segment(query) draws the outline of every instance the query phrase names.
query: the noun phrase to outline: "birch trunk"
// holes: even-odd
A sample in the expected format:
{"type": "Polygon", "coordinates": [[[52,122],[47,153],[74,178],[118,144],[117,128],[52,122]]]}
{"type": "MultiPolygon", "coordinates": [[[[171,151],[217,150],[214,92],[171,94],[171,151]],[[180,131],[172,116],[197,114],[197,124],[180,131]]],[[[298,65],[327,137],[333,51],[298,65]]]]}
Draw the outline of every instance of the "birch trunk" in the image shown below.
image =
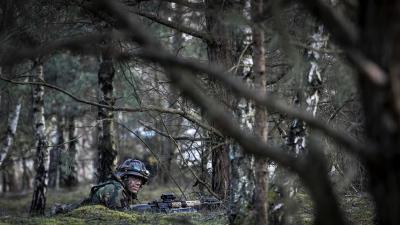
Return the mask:
{"type": "Polygon", "coordinates": [[[16,132],[18,124],[20,112],[21,110],[22,100],[23,99],[19,98],[15,107],[14,111],[9,115],[7,128],[2,145],[0,151],[0,169],[3,164],[4,160],[5,160],[14,141],[14,139],[16,132]]]}
{"type": "MultiPolygon", "coordinates": [[[[305,104],[306,106],[306,110],[315,116],[317,112],[320,95],[320,91],[322,83],[321,70],[319,66],[319,59],[320,61],[322,56],[319,51],[327,45],[328,38],[324,31],[324,27],[322,25],[318,25],[316,31],[311,37],[310,51],[308,49],[306,58],[309,63],[309,68],[306,79],[307,81],[306,92],[305,94],[297,93],[294,99],[294,103],[298,108],[305,104]]],[[[307,136],[306,124],[302,120],[295,118],[290,128],[287,142],[293,152],[297,155],[301,154],[305,154],[306,150],[306,134],[307,136]]]]}
{"type": "MultiPolygon", "coordinates": [[[[44,215],[44,213],[46,202],[46,177],[47,173],[45,165],[47,161],[47,139],[45,133],[44,105],[44,87],[38,85],[33,87],[33,123],[35,135],[35,146],[36,150],[35,161],[35,168],[36,174],[34,180],[34,188],[30,212],[31,215],[44,215]]],[[[35,79],[39,81],[44,81],[43,64],[39,63],[36,68],[35,79]]]]}

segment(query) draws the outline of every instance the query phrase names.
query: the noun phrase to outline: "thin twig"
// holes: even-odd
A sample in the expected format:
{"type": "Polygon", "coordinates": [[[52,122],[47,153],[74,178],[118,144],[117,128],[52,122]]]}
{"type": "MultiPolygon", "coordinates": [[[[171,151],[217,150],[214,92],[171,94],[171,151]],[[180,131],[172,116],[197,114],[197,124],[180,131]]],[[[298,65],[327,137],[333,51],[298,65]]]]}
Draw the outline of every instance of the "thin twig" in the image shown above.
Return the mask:
{"type": "Polygon", "coordinates": [[[205,129],[217,134],[217,135],[222,136],[220,132],[213,127],[203,122],[200,116],[194,113],[179,110],[170,108],[165,108],[154,106],[144,106],[135,108],[123,107],[116,107],[102,104],[82,99],[63,89],[54,85],[44,82],[25,82],[17,81],[5,78],[0,76],[0,80],[6,81],[10,83],[22,85],[40,85],[52,89],[56,90],[70,97],[76,101],[82,103],[102,108],[106,108],[113,111],[136,112],[142,112],[155,111],[160,113],[164,113],[177,114],[183,117],[189,121],[194,123],[205,129]]]}
{"type": "Polygon", "coordinates": [[[178,150],[178,152],[179,152],[183,162],[184,162],[189,170],[199,183],[200,183],[206,187],[209,192],[210,193],[215,197],[218,199],[219,199],[219,195],[212,191],[212,189],[207,182],[206,182],[199,178],[193,170],[189,165],[185,159],[182,152],[180,147],[176,140],[171,136],[168,129],[165,124],[163,120],[161,120],[162,124],[164,127],[170,139],[171,139],[178,150]]]}
{"type": "MultiPolygon", "coordinates": [[[[211,139],[209,138],[195,138],[187,136],[179,136],[177,137],[173,137],[173,139],[179,141],[177,140],[190,141],[206,141],[211,139]]],[[[154,131],[158,134],[162,136],[170,138],[170,136],[168,134],[161,131],[144,123],[143,121],[138,120],[138,122],[146,128],[154,131]]]]}
{"type": "MultiPolygon", "coordinates": [[[[140,136],[140,135],[135,132],[123,124],[118,122],[117,123],[117,124],[129,131],[131,133],[135,135],[145,146],[148,150],[156,159],[159,165],[166,171],[168,171],[164,164],[161,162],[157,154],[153,151],[151,149],[148,145],[140,136]]],[[[173,176],[169,173],[167,173],[168,175],[180,191],[182,195],[183,195],[185,199],[187,199],[183,191],[173,176]]]]}

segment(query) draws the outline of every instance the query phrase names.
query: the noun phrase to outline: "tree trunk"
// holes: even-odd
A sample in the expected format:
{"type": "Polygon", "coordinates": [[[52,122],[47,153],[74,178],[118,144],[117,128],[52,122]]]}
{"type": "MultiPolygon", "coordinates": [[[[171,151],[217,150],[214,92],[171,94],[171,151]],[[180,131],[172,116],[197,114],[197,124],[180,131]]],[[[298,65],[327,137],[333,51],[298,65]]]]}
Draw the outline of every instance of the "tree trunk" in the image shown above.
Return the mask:
{"type": "Polygon", "coordinates": [[[61,155],[63,154],[64,150],[64,120],[60,114],[57,118],[56,139],[55,143],[53,143],[54,147],[51,149],[50,153],[49,174],[48,187],[51,188],[58,188],[59,186],[59,181],[62,175],[61,174],[61,169],[62,159],[61,155]]]}
{"type": "MultiPolygon", "coordinates": [[[[322,25],[315,25],[315,31],[311,37],[311,42],[309,45],[310,49],[306,50],[305,60],[309,65],[303,78],[306,84],[303,92],[298,91],[295,96],[293,102],[295,106],[299,108],[306,107],[306,111],[315,116],[317,112],[322,84],[321,70],[319,66],[323,54],[319,50],[323,49],[327,45],[328,37],[326,34],[322,25]]],[[[286,143],[289,147],[289,151],[296,155],[303,155],[307,154],[307,145],[306,141],[308,132],[306,123],[298,118],[294,118],[290,126],[286,143]]],[[[288,181],[283,182],[286,190],[283,190],[289,198],[294,198],[298,190],[298,183],[294,177],[288,176],[288,178],[282,178],[288,181]]],[[[283,207],[287,210],[283,210],[284,214],[282,217],[282,223],[295,223],[293,215],[289,215],[286,205],[283,207]]]]}
{"type": "MultiPolygon", "coordinates": [[[[117,151],[115,150],[114,135],[115,130],[114,129],[113,112],[105,108],[99,108],[98,111],[99,128],[98,132],[98,159],[97,176],[98,182],[103,182],[110,178],[113,172],[115,165],[117,151]]],[[[113,96],[113,80],[115,72],[113,62],[106,50],[103,54],[98,75],[98,81],[100,89],[100,99],[99,103],[105,105],[114,106],[115,100],[113,96]]]]}
{"type": "Polygon", "coordinates": [[[17,192],[18,190],[17,179],[16,174],[15,161],[11,159],[9,164],[10,164],[7,169],[8,183],[8,191],[11,192],[17,192]]]}
{"type": "MultiPolygon", "coordinates": [[[[225,23],[225,15],[233,9],[233,1],[216,0],[215,1],[205,0],[206,10],[206,16],[207,30],[213,37],[213,41],[207,43],[208,58],[209,62],[223,66],[227,71],[233,67],[234,63],[235,44],[233,28],[229,24],[225,23]]],[[[228,195],[228,191],[230,182],[230,169],[229,150],[232,143],[229,139],[222,138],[214,134],[210,134],[211,139],[211,143],[222,143],[221,147],[212,150],[212,190],[219,195],[221,199],[226,199],[228,195]]],[[[210,78],[210,89],[214,92],[213,95],[220,99],[221,103],[230,106],[231,104],[231,100],[225,89],[218,83],[214,80],[210,78]]]]}
{"type": "Polygon", "coordinates": [[[77,143],[78,141],[76,135],[75,121],[75,117],[73,116],[69,116],[68,119],[68,149],[65,153],[64,156],[64,161],[62,164],[63,171],[60,176],[61,180],[60,181],[60,185],[63,187],[72,187],[77,185],[78,183],[77,172],[77,164],[76,160],[77,148],[77,143]]]}
{"type": "Polygon", "coordinates": [[[6,189],[7,185],[7,182],[6,173],[3,169],[3,171],[0,171],[1,173],[2,192],[4,193],[7,192],[7,187],[6,189]]]}
{"type": "MultiPolygon", "coordinates": [[[[222,146],[224,147],[219,147],[213,150],[212,151],[212,170],[213,168],[212,177],[212,188],[213,192],[217,193],[221,199],[226,199],[228,196],[228,191],[230,179],[230,172],[229,149],[229,143],[224,142],[226,143],[222,146]]],[[[219,139],[219,140],[214,143],[220,143],[224,140],[219,139]]]]}
{"type": "MultiPolygon", "coordinates": [[[[162,138],[162,157],[164,160],[164,164],[167,171],[162,170],[160,174],[162,183],[166,184],[170,179],[170,175],[167,173],[171,173],[172,163],[175,156],[174,155],[175,144],[168,138],[162,138]]],[[[175,30],[171,45],[172,45],[172,49],[178,56],[181,49],[184,40],[181,32],[175,30]]],[[[175,89],[170,85],[168,87],[169,92],[167,100],[169,108],[173,108],[175,102],[177,102],[178,95],[175,89]]],[[[175,8],[173,17],[173,21],[178,24],[183,24],[182,14],[183,16],[183,8],[180,4],[175,4],[175,8]]],[[[169,131],[172,136],[174,136],[178,134],[180,130],[178,126],[173,126],[169,131]]],[[[172,121],[176,117],[172,114],[166,114],[166,121],[172,121]]],[[[177,119],[177,124],[181,124],[182,118],[177,119]]],[[[160,130],[165,131],[164,126],[160,130]]]]}
{"type": "Polygon", "coordinates": [[[400,36],[400,21],[398,17],[400,13],[400,1],[388,0],[378,2],[370,0],[359,1],[360,8],[362,12],[360,19],[361,29],[361,45],[363,49],[371,59],[379,65],[384,71],[388,72],[388,77],[389,82],[383,86],[375,83],[364,74],[360,74],[359,78],[359,82],[365,114],[367,136],[377,149],[378,153],[373,157],[365,161],[366,168],[369,174],[369,188],[375,202],[376,212],[376,224],[394,225],[400,223],[400,152],[400,36]]]}
{"type": "Polygon", "coordinates": [[[20,112],[22,103],[21,104],[22,100],[23,99],[19,98],[16,105],[15,110],[9,115],[8,124],[4,138],[0,151],[0,169],[13,143],[16,132],[19,119],[20,112]]]}
{"type": "MultiPolygon", "coordinates": [[[[306,91],[305,93],[297,93],[294,99],[294,103],[297,107],[301,107],[302,105],[306,105],[306,110],[315,116],[317,111],[319,100],[321,85],[322,85],[321,70],[319,67],[319,62],[322,53],[318,51],[327,45],[328,37],[324,33],[324,27],[320,25],[316,27],[316,32],[312,36],[312,41],[310,44],[310,50],[307,50],[306,60],[309,62],[309,69],[305,78],[307,80],[306,91]]],[[[287,143],[290,148],[290,150],[296,154],[304,154],[306,150],[306,134],[307,136],[306,124],[302,120],[295,118],[290,128],[287,143]]]]}
{"type": "MultiPolygon", "coordinates": [[[[231,174],[229,204],[229,221],[231,225],[243,223],[247,218],[248,214],[248,209],[252,207],[253,201],[255,184],[254,161],[254,156],[244,153],[240,145],[234,142],[231,147],[229,155],[231,162],[231,174]]],[[[253,102],[242,97],[238,102],[234,104],[236,107],[235,113],[238,119],[238,122],[243,130],[247,130],[250,132],[254,132],[255,116],[255,107],[253,102]]],[[[254,85],[254,80],[251,76],[247,76],[245,81],[250,86],[254,85]]],[[[242,74],[244,73],[243,69],[239,69],[237,74],[242,74]]],[[[246,40],[243,45],[249,44],[246,40]]]]}
{"type": "Polygon", "coordinates": [[[4,164],[3,163],[4,167],[2,171],[3,177],[3,185],[2,183],[3,188],[3,192],[15,192],[18,190],[17,185],[16,177],[15,172],[15,165],[14,161],[9,158],[7,158],[5,163],[4,164]]]}
{"type": "MultiPolygon", "coordinates": [[[[254,205],[254,218],[255,224],[262,224],[266,225],[268,222],[267,206],[268,186],[268,169],[267,158],[255,157],[255,178],[254,205]]],[[[261,95],[267,95],[267,88],[265,51],[264,44],[265,41],[264,32],[260,24],[255,23],[252,30],[253,34],[253,65],[255,77],[255,87],[259,90],[261,95]]],[[[267,113],[264,108],[256,106],[255,111],[255,134],[259,136],[262,141],[267,142],[268,136],[268,126],[267,113]]],[[[254,18],[263,13],[263,0],[252,0],[252,15],[254,18]]]]}
{"type": "MultiPolygon", "coordinates": [[[[46,169],[45,164],[47,160],[47,139],[45,135],[44,103],[43,97],[44,95],[44,87],[38,85],[33,87],[33,123],[35,135],[35,146],[36,150],[35,161],[35,168],[36,174],[34,180],[34,188],[32,201],[30,209],[30,215],[44,215],[44,213],[46,202],[46,176],[47,172],[46,169]]],[[[37,66],[35,76],[36,80],[40,81],[44,81],[43,66],[40,62],[37,66]]]]}
{"type": "Polygon", "coordinates": [[[49,157],[49,161],[48,180],[48,187],[51,188],[57,188],[58,186],[59,175],[60,153],[60,148],[58,148],[57,143],[58,142],[56,142],[50,151],[49,157]]]}
{"type": "MultiPolygon", "coordinates": [[[[64,129],[65,123],[65,118],[62,118],[63,121],[62,126],[62,142],[59,143],[64,143],[62,147],[61,149],[60,147],[60,160],[59,175],[60,173],[59,180],[59,185],[63,187],[66,187],[66,183],[65,182],[68,177],[71,173],[71,164],[73,164],[73,159],[70,158],[70,151],[69,147],[71,143],[72,142],[68,142],[68,147],[69,148],[65,149],[64,129]]],[[[69,129],[69,125],[68,123],[68,127],[69,129]]]]}
{"type": "Polygon", "coordinates": [[[55,146],[51,149],[50,153],[49,176],[48,188],[57,188],[60,186],[60,182],[63,178],[65,175],[63,171],[63,167],[65,164],[65,150],[64,143],[65,145],[64,131],[65,121],[63,117],[59,115],[58,114],[57,119],[56,141],[53,145],[55,146]]]}
{"type": "Polygon", "coordinates": [[[22,177],[22,184],[21,189],[23,190],[27,190],[31,189],[30,178],[31,178],[30,174],[29,169],[26,163],[26,159],[24,156],[22,159],[22,170],[23,168],[22,177]]]}

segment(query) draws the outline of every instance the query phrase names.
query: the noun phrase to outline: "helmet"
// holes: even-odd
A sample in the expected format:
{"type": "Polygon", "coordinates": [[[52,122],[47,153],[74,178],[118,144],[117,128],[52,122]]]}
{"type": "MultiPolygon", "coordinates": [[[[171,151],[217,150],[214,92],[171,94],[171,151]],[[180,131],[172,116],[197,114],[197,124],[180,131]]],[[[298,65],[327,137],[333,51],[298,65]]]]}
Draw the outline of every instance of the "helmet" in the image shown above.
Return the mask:
{"type": "Polygon", "coordinates": [[[134,159],[127,159],[120,165],[117,168],[116,176],[120,177],[121,178],[128,175],[131,175],[139,177],[143,179],[143,184],[144,184],[148,181],[150,173],[146,168],[144,163],[142,161],[134,159]]]}

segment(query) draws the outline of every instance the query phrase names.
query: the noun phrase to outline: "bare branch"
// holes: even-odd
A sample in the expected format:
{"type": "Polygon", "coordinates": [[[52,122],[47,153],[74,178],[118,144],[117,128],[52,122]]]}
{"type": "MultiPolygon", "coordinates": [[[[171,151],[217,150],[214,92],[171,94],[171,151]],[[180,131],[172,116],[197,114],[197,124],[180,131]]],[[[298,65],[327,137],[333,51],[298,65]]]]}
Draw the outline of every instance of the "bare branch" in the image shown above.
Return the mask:
{"type": "MultiPolygon", "coordinates": [[[[260,96],[257,92],[246,87],[238,79],[222,70],[209,65],[202,65],[197,61],[180,59],[170,54],[163,50],[159,43],[154,41],[151,36],[146,33],[140,25],[131,20],[129,16],[120,12],[120,8],[112,3],[103,1],[102,3],[106,5],[106,9],[116,12],[115,16],[128,28],[130,37],[143,46],[147,47],[145,51],[137,52],[135,55],[154,61],[158,62],[167,68],[172,65],[178,65],[189,70],[208,74],[219,80],[236,93],[247,98],[252,99],[258,104],[266,107],[270,110],[274,110],[303,120],[311,126],[320,130],[341,144],[347,147],[345,151],[358,156],[366,157],[373,153],[376,148],[372,145],[368,144],[362,145],[345,133],[334,129],[329,126],[319,118],[315,118],[307,113],[291,108],[287,104],[277,100],[271,96],[260,96]]],[[[32,49],[27,49],[21,52],[17,51],[13,53],[14,57],[10,57],[19,60],[9,60],[9,58],[2,58],[0,62],[16,62],[45,53],[49,54],[53,51],[61,49],[67,49],[70,47],[81,49],[89,40],[87,35],[84,41],[74,42],[74,45],[70,46],[67,44],[53,44],[54,47],[47,49],[44,47],[32,49]],[[26,55],[24,52],[30,52],[26,55]]],[[[121,54],[119,59],[122,60],[132,57],[132,54],[121,54]]],[[[140,108],[132,111],[158,111],[155,109],[150,109],[140,108]]],[[[180,112],[181,115],[187,118],[187,112],[180,112]]],[[[129,111],[125,108],[119,108],[120,111],[129,111]]],[[[192,121],[200,122],[197,119],[192,121]]],[[[99,106],[102,107],[110,107],[108,106],[99,106]]]]}
{"type": "Polygon", "coordinates": [[[171,136],[169,131],[166,126],[163,120],[161,120],[162,123],[164,127],[167,132],[168,137],[172,140],[178,151],[183,161],[186,165],[189,170],[195,178],[197,182],[198,182],[205,186],[209,192],[210,193],[215,197],[218,199],[219,198],[218,194],[217,194],[214,192],[213,191],[209,184],[198,177],[191,167],[190,167],[188,163],[184,158],[182,151],[176,140],[171,136]]]}
{"type": "MultiPolygon", "coordinates": [[[[184,6],[193,10],[200,10],[204,9],[204,5],[203,3],[199,3],[191,2],[183,0],[156,0],[158,1],[162,1],[169,2],[184,6]]],[[[131,5],[133,4],[129,1],[124,1],[127,5],[131,5]]],[[[149,1],[151,0],[147,0],[145,1],[149,1]]]]}
{"type": "MultiPolygon", "coordinates": [[[[317,128],[338,142],[346,147],[345,150],[349,153],[363,158],[372,157],[376,151],[376,147],[369,143],[362,145],[345,132],[339,131],[331,127],[321,119],[313,116],[309,113],[292,108],[282,101],[277,101],[274,97],[266,95],[261,95],[257,92],[246,87],[234,76],[221,69],[208,65],[203,65],[198,62],[188,60],[184,60],[170,54],[164,50],[157,41],[153,40],[141,26],[130,18],[120,5],[104,0],[100,2],[105,5],[105,10],[111,11],[121,23],[124,23],[129,30],[133,38],[140,40],[146,49],[135,54],[147,59],[156,61],[162,65],[167,70],[172,66],[176,65],[193,71],[205,73],[214,77],[236,93],[255,101],[255,103],[266,107],[270,110],[274,110],[283,113],[287,114],[292,117],[298,118],[303,120],[312,127],[317,128]]],[[[263,150],[260,146],[266,147],[262,143],[258,143],[256,138],[252,137],[245,137],[256,141],[253,145],[258,145],[260,151],[249,149],[248,150],[256,154],[262,154],[263,150]]],[[[229,135],[233,137],[242,138],[242,136],[232,131],[233,127],[238,128],[237,126],[227,127],[223,126],[222,132],[228,130],[229,135]]],[[[210,102],[206,100],[208,104],[202,104],[196,103],[206,108],[219,106],[214,102],[210,102]]],[[[284,156],[279,156],[272,153],[283,164],[291,159],[284,156]]],[[[176,78],[182,78],[185,76],[176,76],[175,83],[183,82],[176,78]]],[[[188,88],[194,86],[187,81],[188,88]]],[[[215,121],[216,125],[225,120],[215,121]]],[[[188,94],[195,95],[188,90],[188,94]]],[[[226,121],[228,126],[231,121],[226,121]]],[[[221,109],[219,113],[225,113],[221,109]]],[[[186,86],[181,88],[186,90],[186,86]]],[[[171,76],[177,72],[173,72],[171,76]]]]}
{"type": "Polygon", "coordinates": [[[178,58],[165,52],[158,51],[156,52],[150,49],[147,49],[142,51],[138,51],[135,55],[157,62],[166,67],[169,67],[173,65],[178,65],[186,69],[197,72],[205,73],[212,76],[221,82],[236,94],[254,100],[256,104],[264,106],[268,109],[282,113],[294,118],[298,118],[303,120],[312,127],[320,130],[327,135],[331,137],[339,143],[345,146],[348,153],[359,156],[366,157],[376,149],[371,145],[363,145],[354,139],[345,132],[334,129],[320,118],[312,116],[311,114],[294,108],[282,101],[278,100],[276,96],[260,95],[257,90],[253,90],[247,87],[236,77],[223,71],[215,66],[203,65],[195,61],[178,58]]]}
{"type": "MultiPolygon", "coordinates": [[[[121,126],[137,137],[148,150],[156,159],[159,165],[166,171],[168,171],[164,164],[161,162],[158,156],[150,147],[140,136],[140,135],[135,132],[123,124],[118,122],[116,123],[121,126]]],[[[182,195],[183,195],[185,199],[187,199],[185,195],[183,190],[182,190],[180,186],[174,177],[169,173],[167,173],[171,179],[180,191],[182,195]]]]}
{"type": "Polygon", "coordinates": [[[123,38],[122,33],[116,32],[111,32],[107,33],[96,33],[72,38],[64,39],[48,43],[44,46],[36,47],[38,48],[19,48],[3,46],[1,48],[1,52],[0,65],[9,65],[21,62],[28,59],[33,59],[50,54],[60,50],[68,50],[74,52],[83,52],[89,54],[97,55],[102,51],[98,46],[94,45],[100,43],[106,39],[111,39],[113,40],[123,38]]]}
{"type": "Polygon", "coordinates": [[[220,132],[213,127],[205,123],[200,116],[192,112],[189,112],[176,109],[169,108],[165,108],[154,106],[144,106],[135,108],[123,107],[115,107],[101,104],[83,99],[82,99],[59,87],[43,82],[23,82],[11,80],[0,76],[0,80],[15,84],[22,85],[40,85],[52,89],[56,90],[70,97],[76,101],[82,103],[98,107],[105,108],[109,109],[113,111],[136,112],[147,112],[152,111],[162,113],[176,114],[181,116],[189,121],[198,125],[204,129],[208,130],[222,136],[220,132]]]}
{"type": "Polygon", "coordinates": [[[198,3],[190,2],[183,0],[167,0],[165,1],[170,2],[178,4],[189,8],[195,10],[203,10],[205,8],[204,3],[198,3]]]}
{"type": "MultiPolygon", "coordinates": [[[[178,58],[174,55],[167,53],[159,44],[154,42],[151,37],[146,32],[142,30],[140,25],[128,23],[132,37],[137,42],[147,47],[147,49],[134,54],[121,53],[117,59],[121,60],[125,60],[129,59],[133,56],[139,56],[151,61],[155,61],[166,67],[173,65],[178,65],[189,70],[208,74],[218,79],[237,94],[253,100],[258,104],[266,107],[271,110],[286,114],[291,117],[299,118],[307,122],[310,126],[320,130],[341,144],[347,147],[346,151],[352,154],[365,157],[374,151],[374,147],[368,144],[362,145],[345,133],[332,128],[320,118],[315,118],[307,113],[293,108],[271,96],[260,96],[257,91],[252,90],[243,85],[243,83],[235,77],[214,66],[206,65],[201,64],[197,61],[178,58]]],[[[39,55],[49,54],[55,51],[62,49],[68,50],[70,48],[92,51],[93,50],[84,47],[89,41],[93,42],[90,37],[100,40],[98,35],[88,35],[80,38],[57,41],[48,45],[51,47],[28,48],[10,53],[10,57],[2,57],[0,62],[4,64],[15,63],[31,58],[35,58],[39,55]]],[[[186,112],[170,112],[178,114],[208,130],[211,130],[216,133],[221,134],[216,129],[204,124],[198,119],[194,119],[189,117],[186,112]]],[[[72,98],[80,102],[100,107],[111,107],[109,106],[99,106],[98,103],[89,102],[75,98],[69,93],[63,92],[72,98]]],[[[164,111],[161,109],[153,109],[139,108],[132,111],[164,111]]],[[[34,83],[61,91],[62,89],[53,87],[43,83],[34,83]]],[[[129,17],[120,16],[120,20],[130,21],[129,17]]],[[[125,108],[121,108],[112,110],[129,111],[125,108]]]]}
{"type": "Polygon", "coordinates": [[[187,96],[204,110],[210,121],[216,125],[216,127],[227,135],[235,139],[247,152],[258,155],[271,158],[273,160],[281,164],[287,168],[291,168],[298,172],[300,171],[298,160],[293,156],[279,149],[267,145],[255,136],[242,131],[240,127],[235,123],[229,114],[225,112],[219,104],[207,96],[203,94],[203,91],[198,88],[194,81],[194,79],[186,75],[179,75],[182,74],[173,69],[170,69],[168,74],[176,86],[181,90],[183,94],[187,96]]]}
{"type": "MultiPolygon", "coordinates": [[[[172,138],[177,141],[183,140],[184,141],[203,141],[210,140],[210,138],[197,138],[186,136],[179,136],[177,137],[172,137],[172,138]]],[[[171,136],[170,135],[147,124],[142,121],[139,120],[138,122],[143,126],[148,129],[155,131],[158,134],[165,137],[170,138],[171,138],[171,136]]]]}
{"type": "Polygon", "coordinates": [[[137,10],[130,10],[130,12],[132,12],[136,14],[149,19],[158,23],[166,26],[173,29],[177,30],[177,31],[191,35],[191,36],[199,38],[207,42],[212,42],[213,38],[208,33],[204,32],[179,24],[164,19],[151,13],[141,11],[137,10]]]}

